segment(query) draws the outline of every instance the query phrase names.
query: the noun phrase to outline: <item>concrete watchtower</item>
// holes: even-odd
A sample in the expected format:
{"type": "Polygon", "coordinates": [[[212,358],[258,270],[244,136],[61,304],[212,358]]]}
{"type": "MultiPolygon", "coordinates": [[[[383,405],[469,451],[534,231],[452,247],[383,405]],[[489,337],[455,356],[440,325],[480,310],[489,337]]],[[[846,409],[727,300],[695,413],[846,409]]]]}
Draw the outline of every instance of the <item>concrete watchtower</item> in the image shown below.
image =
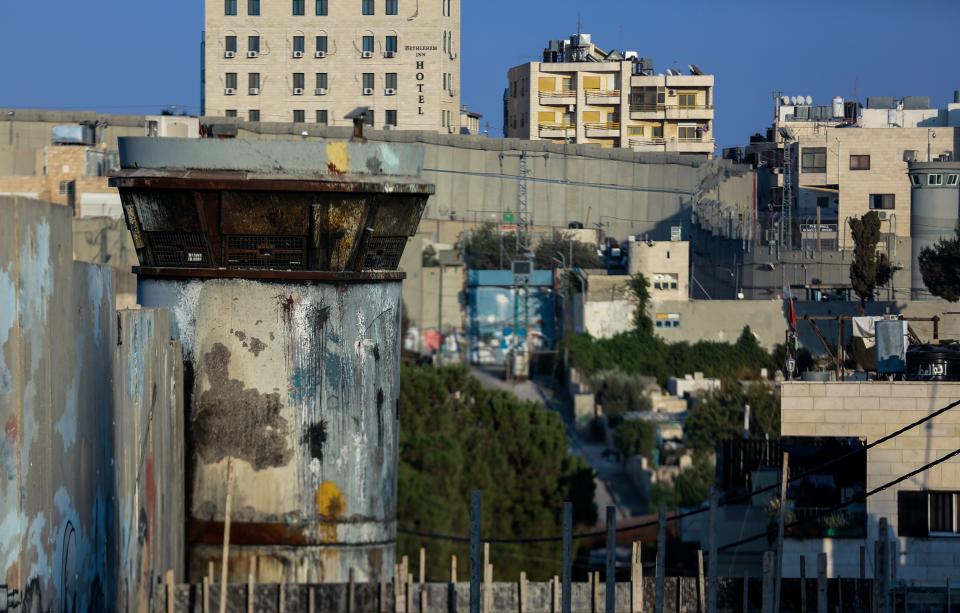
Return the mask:
{"type": "Polygon", "coordinates": [[[922,250],[933,245],[940,239],[953,237],[958,220],[958,210],[960,200],[960,162],[936,161],[932,162],[909,162],[908,173],[912,188],[911,193],[912,285],[910,297],[914,300],[929,300],[934,298],[924,285],[919,265],[919,257],[922,250]]]}

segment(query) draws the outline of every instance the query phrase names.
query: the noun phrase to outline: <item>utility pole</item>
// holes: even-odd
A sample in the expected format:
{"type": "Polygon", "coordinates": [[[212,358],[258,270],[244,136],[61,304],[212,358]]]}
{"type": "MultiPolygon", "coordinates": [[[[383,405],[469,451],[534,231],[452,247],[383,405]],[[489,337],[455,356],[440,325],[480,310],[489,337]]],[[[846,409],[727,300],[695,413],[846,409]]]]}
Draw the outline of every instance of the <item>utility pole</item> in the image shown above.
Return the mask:
{"type": "MultiPolygon", "coordinates": [[[[515,243],[515,259],[511,267],[513,274],[512,286],[514,298],[514,323],[513,334],[514,340],[512,350],[515,365],[518,360],[526,361],[529,318],[529,285],[534,268],[533,256],[530,246],[529,226],[530,222],[528,203],[528,179],[529,173],[528,158],[533,157],[548,159],[548,154],[531,154],[523,150],[518,153],[501,153],[499,157],[517,157],[519,161],[518,210],[516,218],[515,243]],[[523,295],[521,308],[521,290],[523,295]]],[[[511,377],[516,371],[515,366],[511,377]]]]}

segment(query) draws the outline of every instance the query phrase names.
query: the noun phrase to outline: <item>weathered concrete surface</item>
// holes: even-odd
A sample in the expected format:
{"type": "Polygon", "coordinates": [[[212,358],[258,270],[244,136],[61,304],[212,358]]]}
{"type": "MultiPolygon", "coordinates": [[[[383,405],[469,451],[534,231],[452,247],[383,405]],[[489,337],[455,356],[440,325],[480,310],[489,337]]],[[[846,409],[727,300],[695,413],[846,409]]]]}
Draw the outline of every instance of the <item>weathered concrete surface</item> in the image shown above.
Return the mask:
{"type": "Polygon", "coordinates": [[[175,516],[180,497],[171,497],[175,477],[163,472],[177,469],[166,456],[150,457],[156,443],[162,452],[176,450],[169,440],[149,437],[128,441],[126,435],[132,424],[152,422],[151,431],[159,434],[179,415],[169,389],[179,364],[157,311],[138,313],[135,317],[161,331],[160,337],[141,327],[137,343],[119,345],[110,268],[73,262],[70,209],[30,200],[0,197],[0,367],[0,475],[0,582],[22,591],[25,611],[68,610],[111,610],[152,589],[154,575],[169,568],[181,575],[182,537],[174,530],[160,536],[143,529],[142,517],[175,516]],[[115,365],[138,364],[137,388],[113,390],[115,365]],[[138,565],[136,574],[123,572],[128,562],[138,565]],[[139,476],[135,479],[117,478],[129,472],[139,476]],[[155,537],[167,542],[153,547],[155,537]],[[121,544],[121,534],[133,536],[121,544]]]}
{"type": "Polygon", "coordinates": [[[396,405],[399,394],[400,282],[343,284],[261,282],[235,279],[191,280],[142,279],[139,288],[141,305],[171,307],[174,335],[182,341],[193,382],[189,389],[190,448],[188,452],[190,575],[196,581],[206,573],[208,560],[220,564],[228,457],[235,477],[232,510],[230,575],[236,581],[245,580],[251,557],[256,555],[262,581],[344,582],[353,568],[359,581],[393,572],[396,511],[397,424],[396,405]]]}

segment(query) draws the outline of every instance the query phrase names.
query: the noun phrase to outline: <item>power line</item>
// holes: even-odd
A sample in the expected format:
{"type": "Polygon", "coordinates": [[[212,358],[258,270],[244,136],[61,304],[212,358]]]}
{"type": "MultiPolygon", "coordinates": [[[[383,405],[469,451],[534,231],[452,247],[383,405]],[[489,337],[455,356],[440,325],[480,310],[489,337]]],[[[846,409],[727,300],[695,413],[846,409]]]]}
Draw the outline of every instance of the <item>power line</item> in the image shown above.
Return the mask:
{"type": "MultiPolygon", "coordinates": [[[[863,447],[851,451],[841,456],[827,461],[798,475],[788,479],[788,483],[796,482],[835,464],[867,451],[935,418],[960,405],[960,401],[955,401],[863,447]]],[[[563,535],[554,536],[503,538],[484,539],[484,542],[495,544],[529,544],[562,541],[563,535]]],[[[447,540],[457,542],[469,542],[471,538],[462,536],[404,529],[398,528],[399,533],[437,540],[447,540]]],[[[780,481],[760,489],[725,500],[719,506],[727,506],[750,499],[760,494],[779,489],[781,485],[780,481]]],[[[674,514],[664,518],[669,522],[683,519],[701,514],[709,511],[709,506],[674,514]]],[[[631,532],[658,525],[658,519],[615,529],[618,534],[631,532]]],[[[573,539],[594,538],[601,537],[607,534],[606,530],[573,534],[573,539]]],[[[951,457],[960,454],[960,449],[948,456],[909,474],[907,478],[951,457]]],[[[879,489],[899,482],[895,481],[879,489]]],[[[754,540],[761,536],[754,536],[749,539],[754,540]]]]}
{"type": "MultiPolygon", "coordinates": [[[[923,466],[900,476],[893,480],[863,494],[854,496],[851,500],[841,503],[814,515],[787,524],[784,528],[791,528],[813,520],[819,519],[853,504],[866,501],[866,499],[891,487],[915,476],[937,465],[960,455],[960,449],[956,449],[946,455],[923,466]]],[[[717,551],[722,551],[742,545],[767,536],[768,532],[763,532],[720,547],[717,551]]]]}

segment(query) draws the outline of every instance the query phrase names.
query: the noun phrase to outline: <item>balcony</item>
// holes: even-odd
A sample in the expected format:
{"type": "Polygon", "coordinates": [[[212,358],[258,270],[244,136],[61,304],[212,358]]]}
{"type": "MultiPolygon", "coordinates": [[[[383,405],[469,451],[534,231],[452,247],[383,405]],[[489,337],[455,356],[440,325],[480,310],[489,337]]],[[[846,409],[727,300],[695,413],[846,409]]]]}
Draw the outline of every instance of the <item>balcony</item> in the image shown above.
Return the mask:
{"type": "Polygon", "coordinates": [[[585,133],[587,137],[617,137],[620,133],[620,122],[600,122],[598,123],[584,123],[585,133]]]}
{"type": "Polygon", "coordinates": [[[712,105],[683,105],[685,106],[658,104],[630,104],[630,117],[635,120],[652,119],[683,120],[712,120],[714,116],[714,110],[712,105]]]}
{"type": "Polygon", "coordinates": [[[565,123],[540,123],[538,126],[538,135],[542,138],[575,138],[576,134],[576,128],[573,124],[565,123]]]}
{"type": "Polygon", "coordinates": [[[714,140],[708,137],[692,138],[654,138],[634,137],[628,139],[629,147],[636,151],[646,152],[650,151],[684,153],[712,153],[714,149],[714,140]]]}
{"type": "Polygon", "coordinates": [[[539,100],[541,105],[575,105],[577,102],[577,92],[574,90],[564,90],[560,91],[539,91],[539,100]]]}
{"type": "Polygon", "coordinates": [[[585,91],[587,104],[620,104],[620,90],[606,90],[592,89],[585,91]]]}
{"type": "Polygon", "coordinates": [[[714,112],[713,105],[667,105],[665,111],[665,118],[669,120],[712,120],[714,117],[714,112]]]}

